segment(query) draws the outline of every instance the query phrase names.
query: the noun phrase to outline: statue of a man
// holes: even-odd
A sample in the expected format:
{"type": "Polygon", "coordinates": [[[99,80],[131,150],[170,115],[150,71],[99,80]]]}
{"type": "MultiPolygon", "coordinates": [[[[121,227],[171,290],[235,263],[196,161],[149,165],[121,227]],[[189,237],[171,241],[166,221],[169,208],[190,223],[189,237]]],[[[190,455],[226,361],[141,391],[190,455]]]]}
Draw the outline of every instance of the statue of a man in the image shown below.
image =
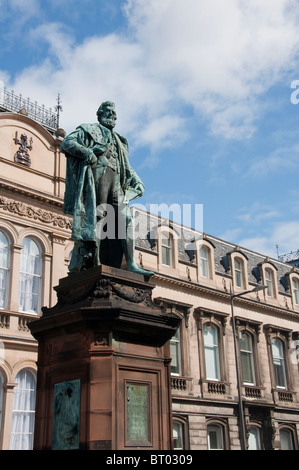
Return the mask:
{"type": "Polygon", "coordinates": [[[142,195],[144,191],[144,185],[129,163],[129,157],[128,144],[125,138],[114,132],[117,117],[114,103],[108,101],[101,104],[97,112],[98,123],[88,124],[82,124],[62,140],[61,151],[67,156],[66,185],[64,204],[64,212],[73,215],[73,223],[72,238],[74,242],[74,247],[69,267],[70,272],[79,271],[100,265],[102,259],[111,266],[118,267],[120,257],[116,260],[117,247],[121,249],[121,257],[125,254],[128,271],[149,275],[154,273],[141,269],[136,265],[134,257],[134,239],[132,219],[128,203],[131,200],[142,195]],[[104,234],[103,229],[104,224],[114,223],[118,223],[116,232],[123,234],[115,240],[117,244],[109,248],[103,238],[104,234]],[[107,220],[107,214],[111,216],[111,206],[116,216],[115,220],[107,220]]]}

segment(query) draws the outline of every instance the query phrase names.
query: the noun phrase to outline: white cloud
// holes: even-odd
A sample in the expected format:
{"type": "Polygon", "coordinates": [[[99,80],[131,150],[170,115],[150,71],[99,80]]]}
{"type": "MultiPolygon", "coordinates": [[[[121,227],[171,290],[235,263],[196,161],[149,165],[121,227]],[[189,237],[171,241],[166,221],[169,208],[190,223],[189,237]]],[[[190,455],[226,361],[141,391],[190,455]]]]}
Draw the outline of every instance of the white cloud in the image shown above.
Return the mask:
{"type": "Polygon", "coordinates": [[[230,138],[251,137],[260,109],[256,98],[283,76],[284,72],[293,66],[295,57],[298,50],[297,31],[298,13],[295,12],[296,2],[287,0],[265,1],[253,0],[249,1],[235,0],[222,1],[216,0],[167,0],[162,3],[157,0],[150,0],[146,4],[141,0],[130,0],[127,4],[126,12],[137,39],[146,51],[151,68],[175,84],[175,91],[178,98],[192,105],[210,119],[212,132],[230,138]]]}
{"type": "MultiPolygon", "coordinates": [[[[231,139],[251,137],[261,112],[259,97],[292,68],[299,48],[297,37],[298,14],[293,11],[297,1],[291,0],[253,0],[249,2],[244,0],[177,0],[126,0],[125,9],[130,30],[127,38],[117,34],[90,37],[80,44],[75,44],[74,39],[60,23],[45,23],[30,32],[30,37],[41,43],[45,41],[48,49],[43,62],[23,70],[9,86],[25,95],[49,105],[55,105],[56,95],[60,92],[63,102],[62,125],[69,131],[82,120],[90,121],[95,115],[98,104],[103,100],[110,99],[116,101],[119,117],[118,130],[130,138],[131,145],[176,146],[176,137],[180,139],[188,125],[191,110],[207,118],[212,133],[231,139]]],[[[31,8],[38,0],[30,0],[31,8]]]]}
{"type": "Polygon", "coordinates": [[[247,238],[240,239],[238,243],[240,246],[253,251],[262,255],[267,256],[274,258],[278,257],[277,256],[276,245],[271,238],[267,237],[251,237],[247,238]]]}
{"type": "Polygon", "coordinates": [[[268,224],[270,220],[277,219],[281,215],[279,211],[268,205],[258,202],[254,202],[251,207],[243,209],[240,214],[236,216],[236,219],[246,224],[251,226],[251,227],[264,222],[267,221],[268,224]]]}
{"type": "Polygon", "coordinates": [[[298,250],[299,248],[299,222],[295,221],[288,222],[282,222],[275,224],[273,228],[268,228],[266,236],[248,237],[240,239],[238,243],[239,245],[268,256],[277,257],[277,247],[279,251],[279,254],[283,254],[298,250]]]}
{"type": "Polygon", "coordinates": [[[6,21],[9,19],[12,23],[11,33],[13,33],[13,29],[22,25],[26,23],[29,19],[38,15],[40,11],[40,0],[0,0],[0,5],[1,13],[0,22],[6,21]]]}
{"type": "Polygon", "coordinates": [[[283,220],[284,214],[283,206],[279,208],[257,201],[253,203],[250,207],[244,208],[234,218],[239,222],[236,228],[232,223],[232,227],[224,232],[220,237],[222,239],[252,250],[266,256],[277,257],[277,245],[280,254],[287,253],[299,249],[299,222],[292,220],[283,220]]]}
{"type": "Polygon", "coordinates": [[[299,145],[295,145],[291,147],[285,147],[277,149],[268,156],[260,156],[253,158],[249,168],[245,176],[248,176],[256,178],[263,178],[268,175],[274,173],[286,171],[294,170],[298,169],[299,159],[299,145]]]}

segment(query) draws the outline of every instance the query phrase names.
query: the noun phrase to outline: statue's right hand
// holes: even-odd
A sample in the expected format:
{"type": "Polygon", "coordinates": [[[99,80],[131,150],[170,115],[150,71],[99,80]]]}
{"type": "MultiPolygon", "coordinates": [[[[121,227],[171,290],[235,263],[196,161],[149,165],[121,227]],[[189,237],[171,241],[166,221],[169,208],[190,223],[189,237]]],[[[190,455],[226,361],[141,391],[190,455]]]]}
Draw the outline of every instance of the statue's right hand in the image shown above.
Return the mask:
{"type": "Polygon", "coordinates": [[[97,163],[97,158],[95,154],[94,153],[90,153],[90,155],[89,155],[86,163],[92,165],[96,163],[97,163]]]}

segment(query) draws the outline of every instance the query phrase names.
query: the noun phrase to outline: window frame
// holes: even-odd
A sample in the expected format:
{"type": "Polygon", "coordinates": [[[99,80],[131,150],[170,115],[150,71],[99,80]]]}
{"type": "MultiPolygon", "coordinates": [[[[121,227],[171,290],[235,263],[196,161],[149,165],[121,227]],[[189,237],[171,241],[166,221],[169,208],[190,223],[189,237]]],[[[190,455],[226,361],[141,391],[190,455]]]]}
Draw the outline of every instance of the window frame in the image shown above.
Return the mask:
{"type": "Polygon", "coordinates": [[[245,253],[242,252],[239,246],[236,246],[234,250],[228,254],[229,264],[232,276],[232,280],[234,288],[238,290],[248,290],[249,285],[248,272],[248,258],[245,253]],[[241,286],[237,282],[237,277],[236,275],[238,271],[241,282],[241,286]],[[236,270],[236,260],[240,265],[240,269],[236,270]]]}
{"type": "MultiPolygon", "coordinates": [[[[171,375],[176,376],[181,376],[182,374],[182,355],[181,346],[182,348],[181,342],[181,338],[182,334],[181,329],[181,324],[176,331],[175,335],[170,339],[170,354],[172,359],[173,359],[173,355],[171,353],[171,344],[175,344],[176,356],[178,364],[178,370],[179,371],[175,372],[171,370],[171,375]]],[[[171,362],[171,367],[172,369],[172,360],[171,362]]]]}
{"type": "Polygon", "coordinates": [[[214,251],[215,247],[212,242],[205,238],[205,233],[204,238],[196,242],[196,256],[198,261],[197,266],[197,280],[199,283],[205,280],[209,281],[213,281],[215,276],[215,270],[214,251]],[[208,272],[207,276],[203,275],[202,266],[202,260],[204,260],[206,264],[208,272]],[[207,257],[205,260],[201,255],[201,250],[203,249],[206,251],[207,257]]]}
{"type": "Polygon", "coordinates": [[[281,450],[298,450],[298,446],[295,429],[291,426],[285,425],[286,424],[281,424],[279,428],[279,434],[281,450]],[[288,432],[289,436],[291,437],[291,441],[292,449],[282,449],[281,442],[282,444],[281,436],[281,432],[288,432]]]}
{"type": "Polygon", "coordinates": [[[158,257],[158,270],[163,273],[169,274],[172,270],[177,270],[179,261],[178,256],[178,239],[179,235],[173,228],[164,225],[160,225],[157,229],[158,245],[157,251],[158,257]],[[162,261],[165,261],[163,253],[167,249],[169,252],[170,264],[166,264],[162,261]],[[163,236],[169,240],[171,240],[169,245],[163,244],[163,236]]]}
{"type": "Polygon", "coordinates": [[[271,338],[271,347],[272,359],[272,363],[274,374],[274,378],[275,388],[278,390],[288,390],[288,376],[287,371],[286,356],[285,343],[282,339],[277,336],[275,336],[271,338]],[[285,386],[279,385],[278,386],[278,381],[277,368],[275,367],[275,363],[274,361],[275,357],[273,353],[273,343],[274,341],[278,342],[281,346],[283,355],[281,356],[277,356],[276,359],[284,361],[282,363],[282,372],[285,386]]]}
{"type": "Polygon", "coordinates": [[[1,369],[0,370],[0,437],[2,433],[2,430],[3,412],[4,411],[3,407],[4,403],[4,391],[5,381],[6,383],[5,377],[1,369]]]}
{"type": "Polygon", "coordinates": [[[271,299],[276,300],[278,295],[277,278],[277,267],[270,261],[268,257],[267,257],[265,261],[260,264],[262,283],[267,286],[267,289],[265,289],[264,294],[265,298],[271,300],[271,299]],[[272,295],[269,291],[269,283],[271,283],[272,295]],[[267,274],[270,274],[271,279],[268,278],[267,274]]]}
{"type": "Polygon", "coordinates": [[[228,425],[226,420],[221,418],[217,419],[210,417],[212,418],[207,418],[206,425],[207,448],[207,450],[229,450],[228,428],[228,425]],[[222,444],[222,448],[217,447],[215,449],[210,447],[210,443],[209,428],[215,428],[217,434],[217,439],[219,442],[219,437],[222,444]],[[220,432],[220,437],[219,435],[220,432]]]}
{"type": "Polygon", "coordinates": [[[239,347],[240,359],[241,371],[242,381],[243,385],[247,386],[256,386],[257,384],[257,379],[255,353],[255,339],[252,333],[246,330],[246,328],[243,328],[239,330],[239,347]],[[248,381],[245,381],[244,376],[245,376],[244,371],[242,359],[242,353],[246,354],[246,357],[249,357],[250,367],[250,373],[253,377],[253,381],[252,382],[248,381]],[[242,335],[246,335],[250,340],[251,351],[249,350],[242,350],[241,343],[241,336],[244,336],[242,335]]]}
{"type": "Polygon", "coordinates": [[[220,344],[219,335],[219,328],[212,322],[206,321],[203,325],[203,346],[204,350],[205,378],[208,381],[221,381],[221,372],[220,359],[219,342],[220,344]],[[208,347],[210,352],[212,350],[214,364],[214,368],[216,372],[217,377],[213,377],[209,376],[207,364],[208,357],[207,352],[208,347]],[[216,339],[211,346],[206,344],[205,337],[205,330],[209,326],[215,333],[216,339]]]}
{"type": "Polygon", "coordinates": [[[273,270],[269,268],[265,268],[265,284],[267,287],[266,291],[266,295],[269,297],[274,298],[274,281],[273,270]]]}
{"type": "Polygon", "coordinates": [[[234,257],[234,283],[235,287],[239,288],[244,289],[244,264],[243,260],[239,257],[234,257]],[[239,265],[239,267],[236,266],[237,262],[239,265]]]}
{"type": "Polygon", "coordinates": [[[36,372],[30,368],[26,367],[21,369],[16,376],[15,381],[17,384],[14,388],[14,392],[12,412],[12,420],[10,436],[10,450],[32,450],[33,446],[35,418],[35,405],[36,399],[37,381],[36,372]],[[13,442],[14,436],[19,434],[26,435],[31,435],[31,448],[26,449],[22,448],[14,449],[13,442]],[[31,422],[31,426],[28,432],[18,432],[13,430],[14,421],[16,421],[19,426],[21,421],[24,422],[24,416],[28,416],[27,415],[32,417],[31,422]],[[17,381],[21,373],[30,375],[31,377],[34,388],[17,388],[21,383],[21,377],[19,384],[17,381]],[[19,401],[17,397],[18,392],[22,393],[22,391],[26,393],[26,399],[29,400],[31,405],[34,405],[29,409],[25,408],[20,410],[16,406],[19,401]],[[15,419],[17,413],[22,419],[15,419]],[[31,393],[32,391],[33,399],[31,393]]]}
{"type": "Polygon", "coordinates": [[[4,301],[2,306],[0,306],[0,310],[4,310],[8,308],[9,302],[10,293],[11,285],[11,279],[12,257],[12,252],[11,254],[12,246],[12,242],[10,237],[6,231],[5,231],[1,226],[0,231],[3,235],[7,241],[7,266],[0,266],[0,271],[5,271],[4,275],[5,279],[4,283],[5,283],[4,291],[5,293],[3,297],[4,301]]]}
{"type": "Polygon", "coordinates": [[[266,335],[268,354],[269,365],[271,382],[272,386],[272,392],[275,403],[276,402],[284,401],[286,397],[288,401],[293,400],[293,381],[292,368],[290,362],[290,350],[292,338],[292,330],[285,328],[279,327],[275,325],[269,324],[264,324],[264,330],[266,335]],[[272,339],[276,338],[280,340],[283,346],[285,368],[286,378],[286,388],[277,387],[276,382],[275,370],[273,358],[272,345],[272,339]]]}
{"type": "Polygon", "coordinates": [[[205,308],[198,307],[194,309],[194,312],[197,323],[198,331],[199,353],[200,381],[202,392],[203,397],[211,397],[211,394],[219,394],[222,396],[226,394],[228,385],[227,378],[227,369],[226,346],[226,327],[229,314],[224,313],[205,308]],[[205,352],[204,347],[203,327],[205,323],[211,323],[218,328],[219,354],[219,366],[220,374],[219,381],[211,380],[206,378],[205,352]]]}
{"type": "Polygon", "coordinates": [[[297,274],[291,273],[289,276],[289,285],[291,292],[293,302],[293,306],[298,309],[299,305],[299,277],[297,274]],[[296,288],[295,285],[295,284],[297,284],[296,288]]]}
{"type": "Polygon", "coordinates": [[[187,416],[186,418],[182,416],[174,414],[172,417],[172,421],[173,425],[172,428],[174,434],[174,423],[176,423],[179,425],[181,432],[182,430],[182,435],[181,437],[183,446],[182,449],[181,449],[174,447],[174,450],[188,450],[189,448],[189,441],[188,434],[189,436],[188,427],[188,420],[187,416]]]}
{"type": "MultiPolygon", "coordinates": [[[[19,313],[26,313],[34,315],[39,315],[41,307],[43,287],[44,261],[44,252],[43,247],[40,241],[31,235],[26,235],[23,239],[22,244],[21,257],[20,262],[18,294],[19,304],[19,313]],[[24,242],[25,240],[29,240],[34,242],[37,247],[39,252],[38,257],[40,263],[39,268],[40,274],[27,272],[22,270],[22,257],[29,256],[33,256],[23,252],[25,247],[24,242]],[[31,294],[32,296],[36,294],[37,301],[36,306],[37,304],[36,310],[23,309],[21,302],[22,293],[27,297],[27,291],[22,291],[21,288],[23,282],[30,278],[31,276],[32,280],[37,280],[38,284],[37,293],[31,294]]],[[[31,302],[32,304],[33,297],[31,297],[31,302]]]]}
{"type": "Polygon", "coordinates": [[[256,424],[257,423],[251,423],[253,424],[249,424],[248,435],[248,447],[247,445],[248,450],[263,450],[263,439],[261,426],[256,424]],[[251,449],[249,448],[250,442],[250,434],[252,429],[258,430],[257,431],[258,442],[259,448],[255,449],[251,449]]]}
{"type": "Polygon", "coordinates": [[[161,231],[161,264],[168,267],[172,268],[173,266],[173,238],[171,234],[169,232],[161,231]],[[163,239],[166,239],[170,242],[166,244],[164,243],[163,243],[163,239]],[[169,237],[163,237],[167,232],[168,236],[169,237]],[[169,262],[166,262],[167,261],[169,257],[169,262]],[[167,260],[164,259],[167,258],[167,260]]]}
{"type": "Polygon", "coordinates": [[[199,248],[199,268],[200,276],[207,279],[210,279],[210,249],[205,245],[201,245],[199,248]],[[202,255],[202,251],[205,251],[204,256],[202,255]]]}

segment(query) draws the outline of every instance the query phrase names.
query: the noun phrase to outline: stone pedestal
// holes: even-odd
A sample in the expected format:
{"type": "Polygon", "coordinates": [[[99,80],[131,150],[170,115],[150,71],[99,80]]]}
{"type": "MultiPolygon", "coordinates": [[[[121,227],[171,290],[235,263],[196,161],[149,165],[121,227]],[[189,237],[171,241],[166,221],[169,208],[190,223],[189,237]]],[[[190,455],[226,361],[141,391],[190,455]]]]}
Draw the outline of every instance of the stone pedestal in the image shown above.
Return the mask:
{"type": "Polygon", "coordinates": [[[44,308],[42,317],[30,324],[31,333],[39,342],[36,417],[34,450],[62,449],[127,450],[171,450],[172,443],[170,364],[169,341],[178,327],[179,319],[174,315],[165,312],[152,301],[152,284],[139,275],[108,267],[102,266],[61,279],[56,289],[58,301],[56,306],[50,309],[44,308]]]}

